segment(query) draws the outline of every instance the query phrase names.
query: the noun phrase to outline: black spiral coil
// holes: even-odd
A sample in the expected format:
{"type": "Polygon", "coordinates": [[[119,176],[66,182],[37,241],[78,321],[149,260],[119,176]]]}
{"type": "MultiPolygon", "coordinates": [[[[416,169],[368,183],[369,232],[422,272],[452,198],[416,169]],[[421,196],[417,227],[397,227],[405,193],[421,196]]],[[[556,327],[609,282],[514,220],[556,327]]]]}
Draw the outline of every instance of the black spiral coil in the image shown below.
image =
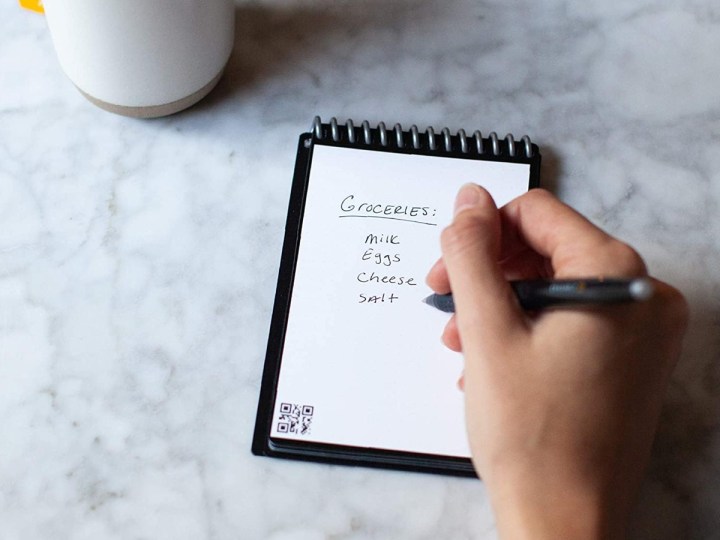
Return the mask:
{"type": "Polygon", "coordinates": [[[449,153],[471,154],[488,156],[532,159],[535,155],[535,150],[530,138],[525,134],[517,144],[512,134],[507,134],[504,139],[500,139],[495,131],[484,138],[479,130],[474,131],[472,136],[468,136],[464,129],[460,129],[453,136],[449,129],[444,127],[438,136],[431,126],[421,133],[415,124],[405,132],[399,122],[389,131],[384,122],[379,122],[375,128],[371,127],[368,121],[363,121],[360,127],[356,127],[351,119],[341,126],[334,116],[329,123],[323,124],[320,117],[316,116],[313,121],[311,132],[314,140],[320,142],[329,139],[335,143],[346,142],[353,145],[379,146],[390,149],[425,150],[449,153]]]}

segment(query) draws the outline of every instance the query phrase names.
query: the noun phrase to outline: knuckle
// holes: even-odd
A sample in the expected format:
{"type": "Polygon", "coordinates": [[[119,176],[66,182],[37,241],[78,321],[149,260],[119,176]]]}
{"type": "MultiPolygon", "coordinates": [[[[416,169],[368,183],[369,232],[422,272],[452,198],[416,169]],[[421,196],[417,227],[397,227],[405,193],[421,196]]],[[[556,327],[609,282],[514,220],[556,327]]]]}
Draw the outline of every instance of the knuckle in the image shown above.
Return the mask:
{"type": "Polygon", "coordinates": [[[522,196],[526,198],[535,201],[546,201],[550,199],[555,199],[554,195],[553,195],[547,190],[543,188],[533,188],[522,196]]]}
{"type": "Polygon", "coordinates": [[[647,272],[646,266],[642,258],[634,248],[627,244],[616,239],[610,239],[607,248],[606,254],[619,274],[631,276],[645,275],[647,272]]]}

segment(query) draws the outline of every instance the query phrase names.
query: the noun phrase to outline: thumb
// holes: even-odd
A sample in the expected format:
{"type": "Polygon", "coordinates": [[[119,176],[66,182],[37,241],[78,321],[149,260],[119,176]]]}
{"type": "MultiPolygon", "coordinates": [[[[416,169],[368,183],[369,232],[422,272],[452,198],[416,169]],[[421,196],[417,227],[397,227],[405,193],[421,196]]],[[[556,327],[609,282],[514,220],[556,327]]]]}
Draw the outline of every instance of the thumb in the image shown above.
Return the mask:
{"type": "Polygon", "coordinates": [[[499,212],[491,196],[485,189],[473,184],[468,184],[462,187],[456,199],[454,220],[441,234],[441,248],[450,283],[456,309],[457,324],[464,353],[471,352],[495,343],[502,345],[510,334],[524,324],[524,315],[498,263],[501,246],[501,225],[499,212]]]}

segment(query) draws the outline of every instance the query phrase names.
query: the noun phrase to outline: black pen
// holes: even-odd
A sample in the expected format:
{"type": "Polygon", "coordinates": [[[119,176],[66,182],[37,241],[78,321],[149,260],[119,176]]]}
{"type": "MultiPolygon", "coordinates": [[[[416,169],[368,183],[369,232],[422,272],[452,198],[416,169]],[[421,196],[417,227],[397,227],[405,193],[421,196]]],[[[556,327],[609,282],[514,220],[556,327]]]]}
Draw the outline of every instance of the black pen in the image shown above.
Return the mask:
{"type": "MultiPolygon", "coordinates": [[[[652,296],[653,288],[651,281],[645,277],[629,279],[596,279],[548,280],[523,280],[510,282],[522,308],[526,310],[538,310],[555,306],[575,306],[608,304],[647,300],[652,296]]],[[[441,295],[433,294],[422,300],[427,304],[444,312],[451,313],[455,312],[454,302],[451,294],[441,295]]]]}

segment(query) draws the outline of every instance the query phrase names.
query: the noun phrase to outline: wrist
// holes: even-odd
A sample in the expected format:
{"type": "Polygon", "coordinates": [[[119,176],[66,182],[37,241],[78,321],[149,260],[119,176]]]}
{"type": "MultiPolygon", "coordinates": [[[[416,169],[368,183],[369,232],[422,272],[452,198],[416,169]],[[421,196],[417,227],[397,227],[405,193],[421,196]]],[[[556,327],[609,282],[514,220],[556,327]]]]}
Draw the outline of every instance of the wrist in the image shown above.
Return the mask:
{"type": "Polygon", "coordinates": [[[530,471],[516,470],[510,473],[503,471],[500,484],[494,485],[491,481],[488,485],[497,521],[498,536],[503,540],[581,539],[585,540],[616,539],[624,537],[627,517],[624,504],[603,486],[584,478],[575,477],[566,470],[559,473],[556,468],[547,476],[536,468],[530,471]]]}

